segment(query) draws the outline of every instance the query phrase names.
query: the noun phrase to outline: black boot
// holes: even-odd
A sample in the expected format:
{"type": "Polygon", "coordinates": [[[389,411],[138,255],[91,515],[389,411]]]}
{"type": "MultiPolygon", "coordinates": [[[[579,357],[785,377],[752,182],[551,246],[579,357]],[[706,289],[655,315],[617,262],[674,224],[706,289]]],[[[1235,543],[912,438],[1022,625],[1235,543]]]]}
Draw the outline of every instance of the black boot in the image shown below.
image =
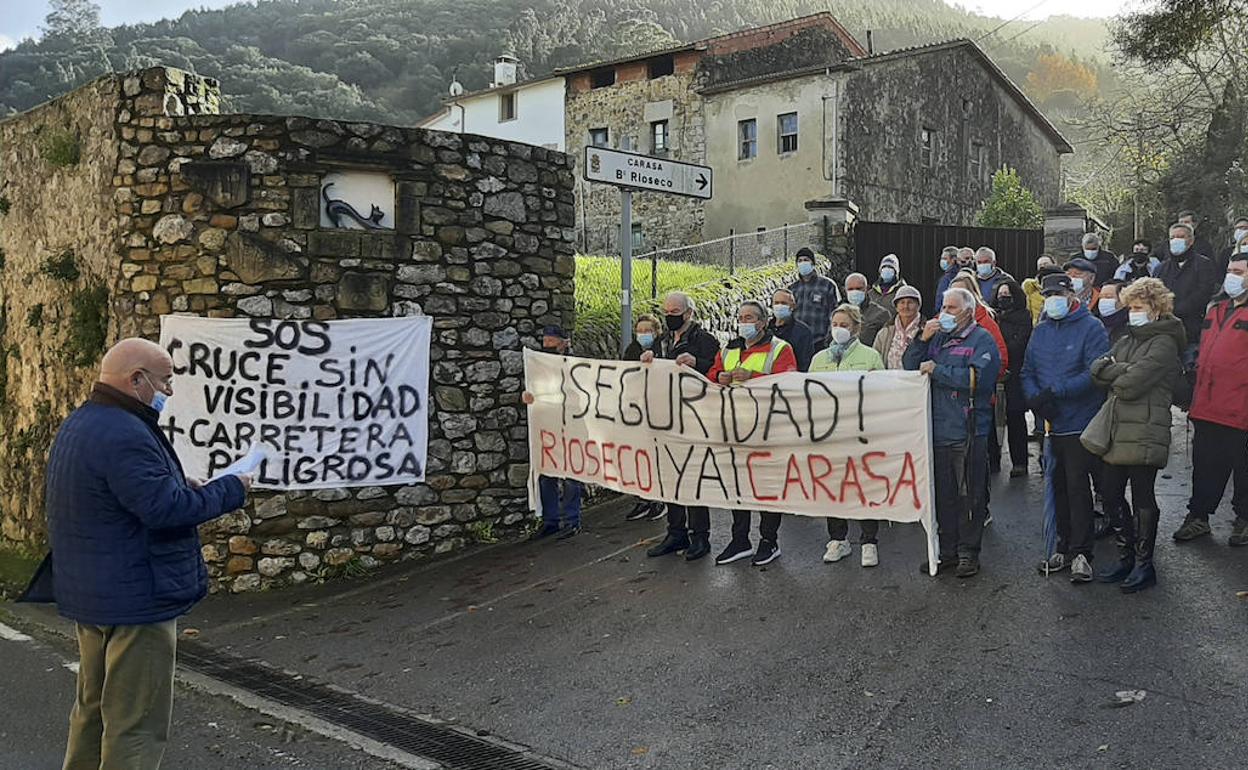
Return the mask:
{"type": "Polygon", "coordinates": [[[1119,530],[1115,540],[1117,551],[1117,561],[1096,572],[1096,581],[1104,583],[1118,583],[1127,578],[1134,568],[1135,560],[1134,527],[1133,517],[1128,516],[1116,522],[1119,530]]]}
{"type": "Polygon", "coordinates": [[[652,557],[658,557],[673,553],[686,550],[689,546],[689,541],[687,536],[677,536],[670,533],[660,543],[647,550],[647,556],[652,557]]]}
{"type": "Polygon", "coordinates": [[[1125,593],[1134,593],[1155,585],[1156,577],[1153,561],[1153,554],[1159,521],[1159,511],[1155,509],[1137,508],[1135,518],[1135,565],[1129,576],[1120,584],[1120,590],[1125,593]]]}
{"type": "Polygon", "coordinates": [[[693,534],[690,538],[690,543],[685,554],[685,559],[689,561],[694,561],[709,555],[711,549],[709,543],[709,536],[705,534],[693,534]]]}

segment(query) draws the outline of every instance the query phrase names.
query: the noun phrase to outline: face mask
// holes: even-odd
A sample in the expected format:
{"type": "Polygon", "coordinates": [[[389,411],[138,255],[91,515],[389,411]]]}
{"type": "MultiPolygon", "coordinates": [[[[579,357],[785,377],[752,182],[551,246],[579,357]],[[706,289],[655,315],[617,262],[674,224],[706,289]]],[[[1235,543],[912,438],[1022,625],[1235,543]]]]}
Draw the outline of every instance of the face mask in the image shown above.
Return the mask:
{"type": "Polygon", "coordinates": [[[1095,258],[1098,254],[1098,250],[1083,249],[1084,257],[1090,260],[1095,258]]]}
{"type": "Polygon", "coordinates": [[[1145,264],[1148,260],[1148,252],[1144,251],[1137,251],[1133,253],[1133,261],[1139,264],[1145,264]]]}
{"type": "Polygon", "coordinates": [[[741,337],[746,340],[752,339],[757,334],[757,325],[753,323],[738,323],[738,332],[741,337]]]}
{"type": "Polygon", "coordinates": [[[1129,311],[1128,321],[1131,326],[1142,326],[1150,322],[1150,319],[1147,311],[1129,311]]]}
{"type": "Polygon", "coordinates": [[[1098,301],[1098,312],[1103,317],[1111,315],[1117,312],[1117,300],[1110,298],[1103,298],[1098,301]]]}
{"type": "Polygon", "coordinates": [[[1175,256],[1181,255],[1187,251],[1187,244],[1185,239],[1179,238],[1172,238],[1169,242],[1169,249],[1171,254],[1175,256]]]}
{"type": "Polygon", "coordinates": [[[880,278],[883,283],[892,283],[896,278],[896,270],[890,267],[885,267],[880,270],[880,278]]]}
{"type": "Polygon", "coordinates": [[[655,339],[655,335],[651,333],[642,333],[637,335],[637,340],[640,346],[647,349],[653,346],[655,339]]]}
{"type": "Polygon", "coordinates": [[[1248,253],[1248,244],[1247,244],[1240,246],[1238,249],[1238,253],[1243,254],[1248,253]]]}
{"type": "Polygon", "coordinates": [[[155,387],[148,376],[144,371],[143,377],[153,389],[154,395],[149,405],[158,413],[162,411],[168,399],[167,395],[155,387]]]}
{"type": "Polygon", "coordinates": [[[852,336],[851,332],[849,329],[842,327],[831,327],[831,337],[833,342],[837,345],[844,346],[849,342],[852,336]]]}
{"type": "Polygon", "coordinates": [[[944,258],[941,258],[939,264],[942,272],[947,272],[950,268],[950,264],[948,260],[944,258]]]}
{"type": "Polygon", "coordinates": [[[849,302],[855,305],[860,305],[864,302],[866,295],[863,290],[847,290],[847,295],[849,302]]]}
{"type": "Polygon", "coordinates": [[[804,260],[797,263],[797,267],[798,273],[802,276],[808,276],[813,273],[814,269],[813,263],[804,260]]]}
{"type": "Polygon", "coordinates": [[[1077,294],[1082,292],[1085,287],[1085,282],[1084,278],[1074,277],[1071,280],[1072,290],[1077,294]]]}
{"type": "Polygon", "coordinates": [[[685,321],[683,314],[670,314],[665,316],[665,323],[668,329],[674,332],[684,327],[685,321]]]}
{"type": "Polygon", "coordinates": [[[1245,282],[1242,276],[1232,273],[1227,273],[1224,279],[1223,288],[1228,295],[1233,298],[1237,298],[1245,292],[1245,282]]]}
{"type": "Polygon", "coordinates": [[[1012,309],[1014,306],[1014,299],[1012,295],[1000,295],[997,300],[997,306],[1002,309],[1012,309]]]}
{"type": "Polygon", "coordinates": [[[1057,320],[1064,318],[1069,313],[1069,304],[1068,299],[1064,296],[1051,296],[1045,298],[1044,305],[1044,312],[1050,318],[1057,320]]]}
{"type": "Polygon", "coordinates": [[[775,305],[773,308],[773,313],[778,320],[788,320],[792,314],[792,310],[790,306],[786,305],[775,305]]]}
{"type": "Polygon", "coordinates": [[[955,330],[957,326],[957,317],[954,315],[947,312],[943,312],[937,317],[942,330],[946,332],[951,332],[955,330]]]}
{"type": "Polygon", "coordinates": [[[976,266],[977,273],[981,277],[987,278],[992,274],[994,266],[989,263],[981,263],[976,266]]]}
{"type": "Polygon", "coordinates": [[[1233,241],[1237,243],[1245,237],[1248,233],[1248,229],[1240,228],[1236,228],[1234,234],[1233,241]]]}
{"type": "Polygon", "coordinates": [[[558,347],[551,347],[543,346],[542,351],[548,353],[557,355],[562,354],[558,347]]]}

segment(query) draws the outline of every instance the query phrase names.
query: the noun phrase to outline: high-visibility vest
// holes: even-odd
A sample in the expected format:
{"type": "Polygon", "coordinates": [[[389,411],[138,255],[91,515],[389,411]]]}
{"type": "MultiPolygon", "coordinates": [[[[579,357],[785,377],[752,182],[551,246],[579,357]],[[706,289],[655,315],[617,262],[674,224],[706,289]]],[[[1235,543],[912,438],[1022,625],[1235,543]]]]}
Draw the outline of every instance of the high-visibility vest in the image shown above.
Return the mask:
{"type": "Polygon", "coordinates": [[[771,374],[776,357],[788,346],[787,342],[777,337],[773,337],[769,349],[765,354],[759,350],[751,353],[742,361],[740,348],[731,348],[725,351],[723,358],[723,370],[729,372],[739,368],[759,374],[771,374]]]}

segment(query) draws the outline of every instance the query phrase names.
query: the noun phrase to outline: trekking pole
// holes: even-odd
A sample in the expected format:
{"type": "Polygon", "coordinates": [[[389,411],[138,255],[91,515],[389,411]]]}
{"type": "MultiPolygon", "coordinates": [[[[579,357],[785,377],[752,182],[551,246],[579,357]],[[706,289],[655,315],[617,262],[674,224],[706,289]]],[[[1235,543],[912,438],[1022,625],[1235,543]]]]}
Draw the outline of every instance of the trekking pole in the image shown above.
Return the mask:
{"type": "Polygon", "coordinates": [[[970,390],[968,394],[968,400],[969,406],[967,424],[968,435],[967,448],[964,459],[963,494],[966,501],[965,509],[968,515],[968,525],[973,522],[973,511],[974,503],[970,491],[970,484],[973,477],[971,471],[974,461],[975,423],[975,393],[977,381],[977,371],[972,365],[969,370],[970,390]]]}

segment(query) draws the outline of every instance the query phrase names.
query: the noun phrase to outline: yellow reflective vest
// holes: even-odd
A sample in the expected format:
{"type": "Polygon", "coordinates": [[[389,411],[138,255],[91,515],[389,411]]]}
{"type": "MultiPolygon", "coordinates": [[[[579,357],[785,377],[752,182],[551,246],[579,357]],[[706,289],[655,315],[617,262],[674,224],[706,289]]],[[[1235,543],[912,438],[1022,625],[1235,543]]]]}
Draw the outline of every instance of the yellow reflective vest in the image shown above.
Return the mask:
{"type": "Polygon", "coordinates": [[[769,350],[765,353],[758,351],[748,354],[743,361],[741,357],[742,349],[738,348],[727,349],[723,355],[723,370],[730,372],[738,368],[743,368],[756,374],[771,374],[776,359],[789,343],[779,338],[773,336],[769,350]]]}

